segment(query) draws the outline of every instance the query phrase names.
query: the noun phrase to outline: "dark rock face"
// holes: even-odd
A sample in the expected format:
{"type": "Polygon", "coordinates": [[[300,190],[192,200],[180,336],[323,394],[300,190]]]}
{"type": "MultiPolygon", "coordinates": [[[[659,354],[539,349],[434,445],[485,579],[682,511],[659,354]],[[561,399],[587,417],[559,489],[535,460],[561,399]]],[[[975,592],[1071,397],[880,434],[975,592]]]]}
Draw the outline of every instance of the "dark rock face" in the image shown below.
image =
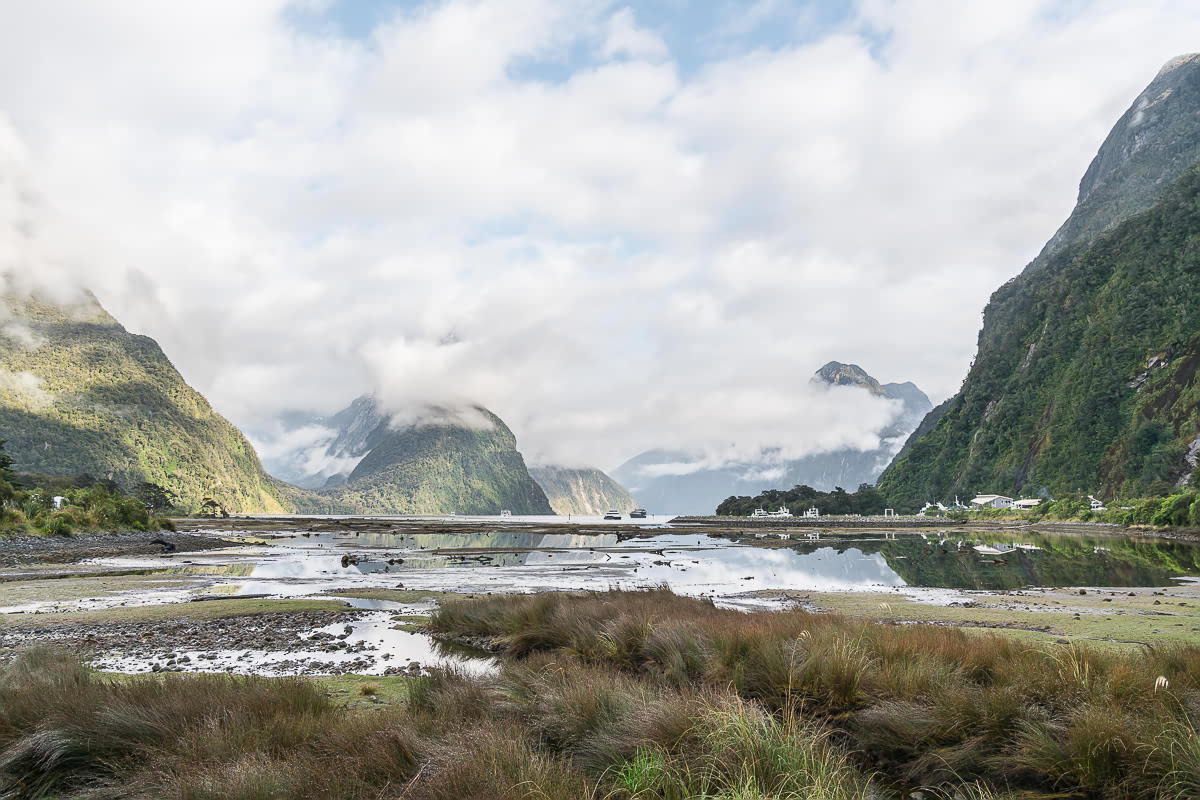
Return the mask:
{"type": "Polygon", "coordinates": [[[1188,54],[1171,59],[1116,123],[1082,178],[1076,208],[1026,270],[1033,270],[1045,265],[1050,256],[1073,243],[1092,240],[1135,214],[1145,211],[1200,157],[1200,54],[1188,54]]]}

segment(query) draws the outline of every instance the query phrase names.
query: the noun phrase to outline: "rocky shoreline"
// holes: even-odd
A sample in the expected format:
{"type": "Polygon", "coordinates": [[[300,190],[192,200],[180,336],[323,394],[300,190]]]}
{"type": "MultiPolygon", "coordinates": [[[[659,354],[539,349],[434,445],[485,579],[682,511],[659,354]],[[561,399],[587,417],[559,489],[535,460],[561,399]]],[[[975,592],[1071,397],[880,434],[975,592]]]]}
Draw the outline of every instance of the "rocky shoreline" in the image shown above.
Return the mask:
{"type": "Polygon", "coordinates": [[[364,612],[352,609],[341,611],[310,611],[269,613],[235,617],[208,619],[149,620],[92,622],[49,627],[41,625],[15,626],[0,630],[0,650],[10,650],[35,643],[62,647],[88,659],[109,657],[160,662],[160,668],[176,666],[176,651],[201,651],[200,660],[209,651],[253,650],[286,653],[314,651],[315,643],[300,636],[330,625],[356,621],[364,612]]]}
{"type": "Polygon", "coordinates": [[[210,536],[162,531],[131,531],[115,533],[88,533],[65,536],[0,535],[0,567],[16,567],[34,564],[70,564],[92,559],[161,554],[165,552],[183,553],[204,551],[239,546],[238,542],[210,536]],[[168,542],[174,548],[164,548],[160,541],[168,542]]]}

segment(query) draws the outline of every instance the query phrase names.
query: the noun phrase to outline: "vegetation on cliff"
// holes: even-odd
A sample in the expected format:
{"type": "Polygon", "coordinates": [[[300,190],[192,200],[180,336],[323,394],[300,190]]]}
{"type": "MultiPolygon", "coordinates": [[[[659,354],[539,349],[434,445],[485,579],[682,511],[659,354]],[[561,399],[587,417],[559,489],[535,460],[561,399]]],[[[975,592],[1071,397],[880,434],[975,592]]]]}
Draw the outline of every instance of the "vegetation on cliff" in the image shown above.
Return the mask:
{"type": "Polygon", "coordinates": [[[629,491],[603,472],[593,468],[571,468],[556,466],[530,467],[529,474],[544,491],[555,514],[563,515],[592,515],[603,514],[612,508],[626,512],[636,507],[636,501],[629,491]]]}
{"type": "Polygon", "coordinates": [[[317,512],[413,514],[426,513],[497,514],[505,508],[516,514],[553,514],[543,489],[530,477],[511,430],[496,416],[480,408],[481,424],[473,426],[458,424],[428,424],[391,429],[386,420],[370,450],[359,462],[344,485],[311,493],[296,494],[293,501],[301,511],[317,512]]]}
{"type": "Polygon", "coordinates": [[[90,296],[69,308],[35,299],[9,297],[3,299],[8,318],[0,333],[0,428],[18,470],[56,475],[90,474],[130,488],[147,481],[172,491],[181,510],[197,511],[205,498],[214,498],[222,507],[237,511],[284,511],[279,485],[266,475],[252,446],[235,427],[214,411],[202,396],[189,387],[156,343],[148,337],[130,334],[90,296]]]}
{"type": "Polygon", "coordinates": [[[959,393],[929,416],[879,481],[892,504],[903,509],[980,490],[1010,494],[1024,490],[1057,495],[1090,491],[1106,498],[1165,494],[1173,486],[1187,485],[1200,451],[1196,373],[1200,363],[1200,297],[1195,249],[1198,234],[1196,162],[1200,157],[1200,54],[1172,59],[1118,120],[1081,181],[1074,212],[1024,272],[996,291],[986,309],[976,359],[959,393]]]}
{"type": "Polygon", "coordinates": [[[1089,490],[1106,497],[1161,495],[1192,477],[1200,420],[1200,386],[1196,379],[1200,356],[1200,174],[1193,169],[1152,210],[1131,219],[1089,245],[1070,246],[1050,257],[1044,268],[1019,275],[994,294],[987,309],[978,354],[960,393],[953,399],[935,426],[880,478],[880,488],[898,508],[983,490],[1011,494],[1028,487],[1058,495],[1089,490]]]}

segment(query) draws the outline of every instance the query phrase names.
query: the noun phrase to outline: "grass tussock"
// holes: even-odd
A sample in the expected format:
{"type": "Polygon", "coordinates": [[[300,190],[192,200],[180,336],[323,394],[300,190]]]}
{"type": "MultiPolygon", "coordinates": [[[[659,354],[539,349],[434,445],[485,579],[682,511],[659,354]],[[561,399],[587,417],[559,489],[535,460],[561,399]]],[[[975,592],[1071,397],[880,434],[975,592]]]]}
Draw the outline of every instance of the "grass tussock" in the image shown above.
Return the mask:
{"type": "MultiPolygon", "coordinates": [[[[929,626],[895,626],[802,611],[745,614],[660,590],[598,594],[491,597],[450,601],[435,613],[430,626],[442,633],[493,637],[513,655],[549,654],[609,668],[615,675],[679,692],[728,689],[779,719],[819,720],[873,768],[905,784],[932,786],[982,781],[979,785],[1086,794],[1093,797],[1198,796],[1200,697],[1200,647],[1159,647],[1124,653],[1076,645],[1038,645],[999,635],[972,635],[958,629],[929,626]]],[[[623,782],[635,775],[677,776],[679,767],[670,750],[644,749],[624,753],[623,782]]],[[[619,712],[613,701],[601,701],[608,689],[597,687],[597,720],[619,712]]],[[[686,762],[692,776],[707,774],[692,760],[686,762]]],[[[734,784],[720,784],[720,792],[735,792],[734,784]]]]}
{"type": "Polygon", "coordinates": [[[25,652],[0,670],[0,795],[8,797],[91,796],[168,796],[196,800],[223,798],[405,798],[409,800],[570,800],[640,798],[804,798],[856,800],[866,797],[871,783],[819,723],[776,714],[727,690],[649,681],[576,659],[534,656],[487,678],[442,671],[416,683],[405,706],[382,710],[356,710],[334,704],[315,684],[301,680],[172,675],[117,680],[93,672],[62,652],[39,648],[25,652]]]}
{"type": "Polygon", "coordinates": [[[445,671],[414,682],[404,704],[359,708],[335,703],[313,683],[300,680],[170,675],[118,680],[95,673],[61,652],[32,648],[0,668],[0,797],[163,796],[186,798],[404,798],[410,800],[469,798],[636,800],[863,800],[918,786],[929,797],[981,800],[1040,795],[1118,798],[1200,796],[1200,654],[1195,648],[1153,649],[1123,654],[1076,646],[1040,647],[1001,637],[970,636],[953,629],[889,626],[801,612],[742,614],[662,592],[582,596],[503,597],[448,602],[432,619],[438,631],[496,637],[521,658],[506,659],[496,675],[481,677],[445,671]]]}

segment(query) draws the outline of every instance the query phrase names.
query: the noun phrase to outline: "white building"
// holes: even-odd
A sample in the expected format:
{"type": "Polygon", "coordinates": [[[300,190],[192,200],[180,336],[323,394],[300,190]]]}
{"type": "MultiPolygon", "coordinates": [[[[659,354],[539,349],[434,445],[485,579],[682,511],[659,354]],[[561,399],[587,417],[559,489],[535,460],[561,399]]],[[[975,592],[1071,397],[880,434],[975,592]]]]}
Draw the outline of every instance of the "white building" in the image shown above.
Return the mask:
{"type": "Polygon", "coordinates": [[[998,509],[1003,509],[1013,507],[1013,502],[1012,498],[999,495],[986,494],[977,496],[971,501],[974,506],[982,508],[986,507],[998,509]]]}
{"type": "Polygon", "coordinates": [[[1107,510],[1103,502],[1097,499],[1093,496],[1089,495],[1088,497],[1090,501],[1090,510],[1094,512],[1099,512],[1107,510]]]}
{"type": "Polygon", "coordinates": [[[1039,498],[1035,499],[1025,499],[1017,500],[1011,504],[1016,509],[1026,510],[1034,508],[1041,504],[1042,500],[1039,498]]]}

